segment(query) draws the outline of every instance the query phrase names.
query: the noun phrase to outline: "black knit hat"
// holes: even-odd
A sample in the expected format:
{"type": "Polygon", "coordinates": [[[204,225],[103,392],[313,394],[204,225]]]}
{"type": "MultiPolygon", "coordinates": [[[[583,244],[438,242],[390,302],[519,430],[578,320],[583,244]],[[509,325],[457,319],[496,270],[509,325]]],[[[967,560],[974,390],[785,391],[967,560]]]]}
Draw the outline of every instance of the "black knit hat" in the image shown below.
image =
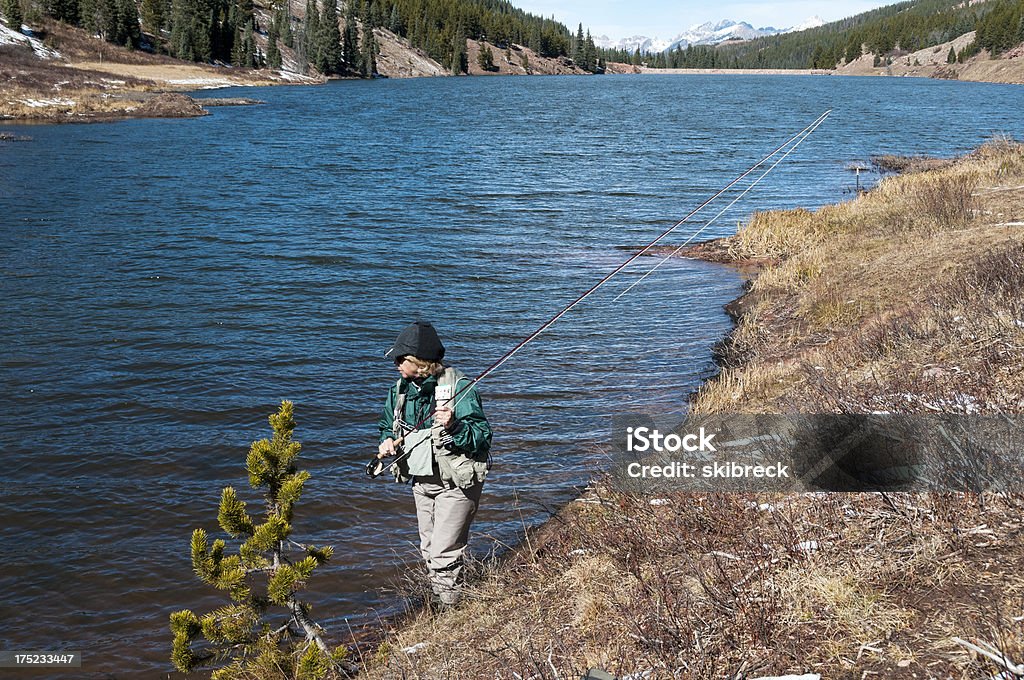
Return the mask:
{"type": "Polygon", "coordinates": [[[411,355],[420,359],[434,362],[441,361],[445,353],[445,349],[431,323],[422,321],[416,321],[402,330],[391,349],[384,355],[393,359],[406,355],[411,355]]]}

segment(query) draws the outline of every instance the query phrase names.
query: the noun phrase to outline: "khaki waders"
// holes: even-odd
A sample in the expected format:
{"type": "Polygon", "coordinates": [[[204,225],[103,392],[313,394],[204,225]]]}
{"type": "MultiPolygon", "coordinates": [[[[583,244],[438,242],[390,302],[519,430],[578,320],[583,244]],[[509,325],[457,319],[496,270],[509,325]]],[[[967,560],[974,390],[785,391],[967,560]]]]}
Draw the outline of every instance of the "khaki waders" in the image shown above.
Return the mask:
{"type": "Polygon", "coordinates": [[[427,566],[432,590],[443,605],[454,605],[459,599],[463,577],[464,555],[467,547],[470,527],[479,505],[483,484],[482,480],[465,489],[442,480],[437,474],[425,477],[415,477],[413,485],[413,495],[416,507],[421,553],[427,566]]]}

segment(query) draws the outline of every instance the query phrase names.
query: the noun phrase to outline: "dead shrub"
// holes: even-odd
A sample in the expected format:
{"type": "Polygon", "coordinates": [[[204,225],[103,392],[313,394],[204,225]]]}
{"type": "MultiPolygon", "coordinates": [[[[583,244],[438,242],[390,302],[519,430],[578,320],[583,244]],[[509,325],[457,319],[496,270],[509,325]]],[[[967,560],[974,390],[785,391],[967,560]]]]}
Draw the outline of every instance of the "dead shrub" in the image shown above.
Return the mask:
{"type": "Polygon", "coordinates": [[[970,158],[980,160],[991,164],[995,177],[1018,176],[1024,173],[1024,145],[1007,136],[997,135],[970,154],[970,158]]]}
{"type": "Polygon", "coordinates": [[[973,173],[957,173],[955,174],[940,174],[920,180],[916,185],[911,204],[916,211],[930,220],[931,226],[938,229],[956,229],[965,228],[970,222],[978,209],[978,203],[973,194],[978,185],[978,176],[973,173]]]}
{"type": "Polygon", "coordinates": [[[758,258],[773,258],[793,255],[816,243],[821,237],[821,221],[816,214],[805,209],[766,211],[755,212],[749,224],[740,231],[731,243],[731,254],[735,257],[758,258]]]}

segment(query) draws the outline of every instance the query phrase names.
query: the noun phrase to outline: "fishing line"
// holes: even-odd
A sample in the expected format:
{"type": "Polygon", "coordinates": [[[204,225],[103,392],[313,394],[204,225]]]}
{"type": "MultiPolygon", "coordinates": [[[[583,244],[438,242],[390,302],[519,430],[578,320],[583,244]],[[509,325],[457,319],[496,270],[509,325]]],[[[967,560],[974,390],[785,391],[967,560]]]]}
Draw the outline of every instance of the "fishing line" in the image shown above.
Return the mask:
{"type": "MultiPolygon", "coordinates": [[[[707,199],[641,249],[612,270],[587,290],[541,325],[528,336],[494,362],[476,377],[454,392],[447,402],[453,402],[452,410],[469,394],[468,390],[499,368],[576,306],[603,286],[615,276],[694,216],[796,140],[813,132],[831,113],[830,108],[799,132],[792,136],[707,199]]],[[[373,478],[391,469],[400,461],[409,456],[415,447],[411,447],[395,458],[385,467],[382,459],[374,458],[366,467],[366,473],[373,478]]],[[[412,430],[417,430],[435,415],[439,407],[435,405],[434,410],[412,426],[412,430]]],[[[404,436],[395,440],[396,447],[404,441],[404,436]]],[[[422,439],[417,445],[430,439],[422,439]]]]}
{"type": "Polygon", "coordinates": [[[695,232],[673,251],[615,297],[612,302],[616,302],[672,258],[676,256],[679,252],[740,200],[784,160],[824,122],[830,111],[818,121],[789,149],[783,154],[759,177],[755,180],[725,207],[702,227],[695,232]]]}

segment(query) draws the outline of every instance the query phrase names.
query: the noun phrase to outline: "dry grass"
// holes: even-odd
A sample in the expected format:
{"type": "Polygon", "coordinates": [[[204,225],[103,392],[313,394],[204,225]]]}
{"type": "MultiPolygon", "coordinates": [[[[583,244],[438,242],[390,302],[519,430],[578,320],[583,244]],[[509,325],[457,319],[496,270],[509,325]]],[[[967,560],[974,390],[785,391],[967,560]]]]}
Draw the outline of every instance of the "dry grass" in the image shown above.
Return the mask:
{"type": "Polygon", "coordinates": [[[1024,229],[1008,225],[1024,220],[1024,147],[1007,140],[996,140],[972,154],[935,171],[887,178],[865,197],[813,213],[791,211],[759,215],[730,242],[742,257],[770,256],[777,262],[760,273],[750,289],[751,303],[723,351],[723,363],[731,371],[703,388],[693,410],[703,413],[728,411],[743,402],[778,412],[795,410],[844,412],[969,410],[981,413],[1018,412],[1024,408],[1024,308],[1019,294],[1024,264],[1024,229]],[[780,365],[785,367],[786,378],[775,379],[780,365]]]}
{"type": "Polygon", "coordinates": [[[74,68],[63,64],[44,61],[36,58],[30,48],[18,46],[0,46],[0,118],[59,120],[99,117],[122,114],[140,103],[119,95],[127,92],[144,93],[156,90],[156,83],[132,77],[116,78],[107,73],[74,68]]]}
{"type": "Polygon", "coordinates": [[[980,678],[992,670],[948,643],[953,636],[998,640],[1009,655],[1022,647],[1019,596],[1024,586],[1019,538],[1023,510],[1004,498],[930,495],[827,494],[777,497],[674,494],[655,507],[644,499],[603,488],[569,509],[547,528],[539,547],[519,550],[473,585],[470,601],[459,610],[435,616],[424,612],[385,634],[384,641],[364,653],[363,676],[369,678],[574,678],[595,665],[620,675],[648,672],[650,678],[729,678],[814,671],[831,678],[889,677],[905,669],[930,677],[980,678]]]}

